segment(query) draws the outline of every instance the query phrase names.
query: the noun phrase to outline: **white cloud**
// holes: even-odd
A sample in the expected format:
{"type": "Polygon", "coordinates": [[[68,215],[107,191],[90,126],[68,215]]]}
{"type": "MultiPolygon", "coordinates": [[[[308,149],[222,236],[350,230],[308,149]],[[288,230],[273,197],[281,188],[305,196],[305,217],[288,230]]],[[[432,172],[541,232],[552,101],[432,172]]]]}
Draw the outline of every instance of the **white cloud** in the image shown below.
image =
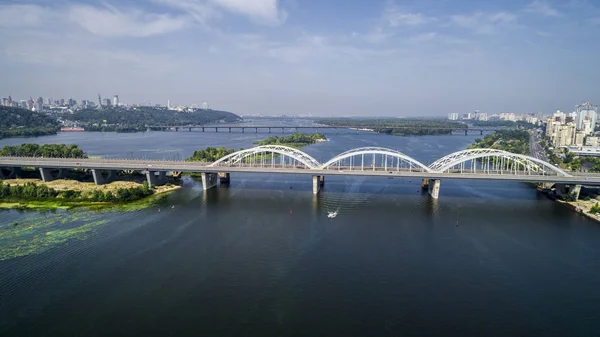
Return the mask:
{"type": "Polygon", "coordinates": [[[191,15],[199,22],[206,24],[212,19],[217,19],[222,17],[222,10],[247,17],[253,22],[258,24],[275,26],[284,23],[288,15],[286,11],[279,7],[279,0],[154,0],[154,2],[162,4],[188,12],[191,15]]]}
{"type": "Polygon", "coordinates": [[[270,25],[278,25],[283,23],[287,18],[287,12],[279,7],[278,0],[209,0],[214,4],[222,8],[231,12],[241,14],[246,16],[256,23],[270,25]]]}
{"type": "Polygon", "coordinates": [[[535,0],[527,6],[525,10],[528,12],[533,13],[539,14],[545,16],[551,17],[555,17],[560,16],[559,12],[547,3],[543,1],[537,0],[535,0]]]}
{"type": "Polygon", "coordinates": [[[415,26],[423,24],[434,20],[433,18],[427,17],[419,13],[412,13],[404,12],[393,2],[388,2],[382,16],[383,21],[390,27],[407,26],[415,26]]]}
{"type": "Polygon", "coordinates": [[[120,11],[113,7],[99,8],[86,5],[75,5],[69,9],[68,15],[69,19],[78,24],[91,33],[99,36],[110,37],[144,37],[163,34],[179,30],[185,27],[188,22],[187,18],[180,16],[176,17],[165,14],[155,14],[147,13],[137,10],[131,10],[127,12],[120,11]]]}
{"type": "Polygon", "coordinates": [[[209,20],[221,17],[221,14],[212,6],[205,1],[193,0],[154,0],[154,2],[166,5],[186,12],[190,15],[197,21],[203,24],[207,24],[209,20]]]}
{"type": "Polygon", "coordinates": [[[34,27],[42,25],[48,17],[49,11],[46,11],[43,7],[35,5],[0,5],[0,27],[13,27],[17,28],[22,27],[34,27]]]}
{"type": "Polygon", "coordinates": [[[450,19],[453,24],[459,27],[469,29],[479,34],[491,34],[497,32],[498,28],[510,26],[516,22],[517,16],[507,12],[498,12],[492,13],[476,12],[469,15],[453,15],[450,19]]]}

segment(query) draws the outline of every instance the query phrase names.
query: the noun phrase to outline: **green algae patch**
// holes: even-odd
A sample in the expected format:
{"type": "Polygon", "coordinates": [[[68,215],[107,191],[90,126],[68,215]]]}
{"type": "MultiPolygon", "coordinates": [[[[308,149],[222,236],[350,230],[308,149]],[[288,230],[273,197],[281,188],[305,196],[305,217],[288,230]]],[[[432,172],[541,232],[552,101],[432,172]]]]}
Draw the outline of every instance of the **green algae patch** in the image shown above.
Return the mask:
{"type": "Polygon", "coordinates": [[[83,212],[66,212],[62,211],[59,213],[39,213],[33,216],[29,215],[24,217],[17,222],[9,223],[0,225],[0,261],[35,254],[39,254],[48,250],[64,244],[72,240],[84,240],[93,234],[94,230],[100,226],[106,224],[109,220],[100,220],[97,215],[89,211],[83,212]]]}
{"type": "Polygon", "coordinates": [[[99,203],[83,202],[65,202],[50,200],[46,201],[4,201],[0,202],[0,209],[36,209],[40,210],[61,209],[65,210],[70,209],[77,207],[81,207],[92,206],[99,203]]]}

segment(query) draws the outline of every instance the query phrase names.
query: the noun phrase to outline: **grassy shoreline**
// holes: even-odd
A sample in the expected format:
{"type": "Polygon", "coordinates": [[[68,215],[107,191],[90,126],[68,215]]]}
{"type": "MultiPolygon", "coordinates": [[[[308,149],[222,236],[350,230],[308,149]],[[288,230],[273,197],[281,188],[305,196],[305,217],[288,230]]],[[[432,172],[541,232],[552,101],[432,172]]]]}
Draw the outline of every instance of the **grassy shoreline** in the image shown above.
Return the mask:
{"type": "MultiPolygon", "coordinates": [[[[116,207],[127,208],[128,205],[137,204],[142,204],[149,200],[154,200],[157,196],[165,194],[181,188],[181,185],[173,185],[169,184],[153,188],[153,194],[147,197],[137,200],[125,202],[110,202],[86,200],[70,200],[58,198],[42,199],[24,199],[9,197],[0,199],[0,209],[15,209],[28,210],[38,209],[42,210],[65,209],[69,209],[85,207],[92,209],[100,209],[116,207]]],[[[129,188],[142,186],[140,183],[133,181],[115,181],[109,184],[103,185],[96,185],[91,182],[82,182],[77,180],[63,179],[56,180],[49,182],[44,182],[39,179],[7,179],[2,182],[14,186],[22,186],[28,183],[34,183],[37,185],[44,185],[59,191],[79,191],[88,196],[95,191],[100,191],[104,192],[109,191],[114,192],[121,188],[129,188]]]]}

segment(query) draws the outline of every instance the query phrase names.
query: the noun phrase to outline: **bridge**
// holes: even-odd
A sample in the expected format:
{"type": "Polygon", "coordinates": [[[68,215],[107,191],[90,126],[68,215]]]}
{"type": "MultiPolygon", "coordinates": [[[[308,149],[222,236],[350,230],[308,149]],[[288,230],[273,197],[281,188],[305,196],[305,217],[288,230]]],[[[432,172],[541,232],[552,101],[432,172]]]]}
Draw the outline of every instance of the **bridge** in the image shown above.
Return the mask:
{"type": "Polygon", "coordinates": [[[18,157],[0,157],[0,178],[9,178],[17,176],[21,167],[33,167],[38,169],[43,180],[48,181],[64,177],[65,169],[85,169],[90,170],[96,184],[105,184],[117,179],[117,171],[140,171],[144,173],[150,185],[164,185],[167,172],[177,175],[183,172],[201,173],[204,190],[216,187],[218,182],[229,183],[231,173],[296,174],[311,175],[313,180],[313,193],[317,194],[324,185],[324,177],[328,175],[404,177],[422,179],[421,187],[427,188],[432,198],[438,198],[441,179],[480,180],[493,180],[540,183],[549,186],[555,185],[558,190],[573,194],[577,199],[582,185],[600,185],[600,174],[570,174],[551,164],[533,157],[494,149],[472,149],[455,152],[441,158],[429,165],[424,164],[400,151],[378,147],[362,147],[343,152],[322,163],[303,151],[286,146],[276,145],[266,145],[238,151],[224,157],[214,162],[194,162],[162,160],[112,159],[74,159],[18,157]]]}
{"type": "Polygon", "coordinates": [[[362,131],[395,130],[416,129],[436,130],[452,132],[464,132],[466,136],[470,132],[479,132],[480,136],[485,132],[492,132],[498,130],[498,128],[475,128],[469,127],[465,128],[457,127],[423,127],[405,126],[383,125],[367,125],[358,127],[354,126],[332,126],[326,125],[304,126],[295,126],[269,125],[263,126],[241,125],[147,125],[148,130],[169,131],[174,131],[187,130],[191,132],[193,130],[200,130],[203,132],[216,132],[223,131],[231,133],[233,131],[245,133],[247,129],[251,132],[258,133],[259,130],[271,133],[280,129],[282,134],[287,130],[292,130],[296,131],[303,130],[314,130],[317,132],[320,130],[329,130],[350,129],[358,131],[362,131]]]}

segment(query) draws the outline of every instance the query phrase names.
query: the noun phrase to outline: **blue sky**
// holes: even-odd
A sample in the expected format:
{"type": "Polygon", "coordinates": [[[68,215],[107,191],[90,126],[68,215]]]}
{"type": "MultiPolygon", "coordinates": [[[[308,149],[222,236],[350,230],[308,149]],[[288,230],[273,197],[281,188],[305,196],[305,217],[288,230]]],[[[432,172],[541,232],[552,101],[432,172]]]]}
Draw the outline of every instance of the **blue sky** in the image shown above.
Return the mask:
{"type": "Polygon", "coordinates": [[[205,0],[7,1],[0,1],[0,95],[23,99],[32,96],[94,99],[98,92],[107,97],[118,94],[124,103],[152,103],[199,104],[206,100],[213,108],[242,113],[311,113],[321,115],[361,115],[428,116],[477,110],[489,112],[551,112],[557,109],[571,111],[574,105],[587,101],[600,102],[600,1],[584,0],[505,0],[501,1],[471,0],[205,0]]]}

